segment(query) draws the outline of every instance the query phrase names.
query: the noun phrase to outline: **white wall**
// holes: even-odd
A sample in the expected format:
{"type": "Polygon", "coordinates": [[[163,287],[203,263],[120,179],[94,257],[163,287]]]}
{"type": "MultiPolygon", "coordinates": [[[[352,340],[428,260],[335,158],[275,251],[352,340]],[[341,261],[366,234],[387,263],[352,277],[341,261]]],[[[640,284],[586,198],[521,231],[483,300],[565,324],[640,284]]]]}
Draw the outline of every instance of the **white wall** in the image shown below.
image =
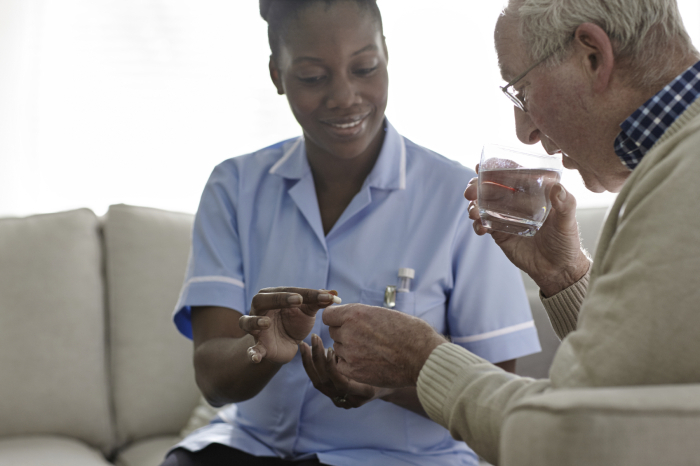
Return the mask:
{"type": "MultiPolygon", "coordinates": [[[[120,202],[194,212],[203,186],[214,164],[300,133],[283,97],[277,96],[267,76],[268,49],[265,24],[258,16],[256,0],[0,0],[0,216],[56,211],[87,206],[102,214],[110,204],[120,202]]],[[[461,0],[380,0],[390,54],[390,102],[386,113],[394,125],[409,138],[472,167],[477,162],[482,144],[491,141],[515,145],[511,106],[497,87],[501,84],[492,44],[492,32],[502,1],[468,2],[461,0]]],[[[585,191],[575,173],[568,173],[563,181],[584,205],[606,205],[613,195],[594,195],[585,191]]],[[[700,44],[700,1],[680,0],[679,5],[696,44],[700,44]]]]}

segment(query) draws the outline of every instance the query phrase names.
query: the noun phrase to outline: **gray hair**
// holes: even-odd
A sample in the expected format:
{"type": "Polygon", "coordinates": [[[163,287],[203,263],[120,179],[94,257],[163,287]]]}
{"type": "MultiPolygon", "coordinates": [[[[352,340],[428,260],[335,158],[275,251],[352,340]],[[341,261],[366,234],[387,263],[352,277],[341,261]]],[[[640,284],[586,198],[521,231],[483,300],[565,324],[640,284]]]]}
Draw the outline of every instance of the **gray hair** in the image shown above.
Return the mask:
{"type": "Polygon", "coordinates": [[[550,64],[557,64],[567,56],[574,32],[579,25],[587,22],[596,24],[606,32],[612,41],[616,59],[630,65],[630,79],[640,87],[652,86],[664,80],[675,64],[679,53],[686,55],[697,53],[685,29],[675,0],[512,0],[503,14],[520,18],[520,32],[528,47],[530,54],[535,61],[551,56],[550,64]]]}

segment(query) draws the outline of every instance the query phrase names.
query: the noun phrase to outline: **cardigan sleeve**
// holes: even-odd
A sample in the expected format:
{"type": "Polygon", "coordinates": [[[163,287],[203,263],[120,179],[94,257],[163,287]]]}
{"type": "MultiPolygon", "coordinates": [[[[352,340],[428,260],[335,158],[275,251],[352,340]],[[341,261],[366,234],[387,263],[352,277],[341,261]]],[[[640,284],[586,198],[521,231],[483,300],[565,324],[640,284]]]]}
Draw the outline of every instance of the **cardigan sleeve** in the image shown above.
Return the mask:
{"type": "Polygon", "coordinates": [[[579,281],[551,297],[547,298],[540,292],[540,298],[549,317],[552,326],[557,336],[561,340],[569,333],[576,329],[579,311],[587,292],[590,274],[590,269],[579,281]]]}
{"type": "Polygon", "coordinates": [[[550,381],[521,377],[505,371],[455,344],[446,343],[439,346],[433,351],[420,372],[417,385],[418,397],[426,412],[432,420],[447,428],[455,439],[464,441],[481,456],[491,463],[497,463],[501,428],[509,409],[521,399],[547,390],[550,381]]]}

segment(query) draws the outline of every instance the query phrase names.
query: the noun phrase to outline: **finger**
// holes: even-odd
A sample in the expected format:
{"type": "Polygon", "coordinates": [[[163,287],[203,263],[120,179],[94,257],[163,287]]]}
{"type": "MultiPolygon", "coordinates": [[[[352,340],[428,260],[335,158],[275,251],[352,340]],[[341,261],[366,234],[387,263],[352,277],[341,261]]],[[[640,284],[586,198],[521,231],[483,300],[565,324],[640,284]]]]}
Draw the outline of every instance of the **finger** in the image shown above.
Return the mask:
{"type": "Polygon", "coordinates": [[[317,389],[321,384],[321,380],[315,367],[312,358],[312,353],[311,349],[307,343],[303,342],[299,345],[302,358],[302,363],[305,370],[310,379],[313,384],[317,389]]]}
{"type": "MultiPolygon", "coordinates": [[[[331,338],[334,342],[334,346],[341,343],[342,341],[341,339],[342,327],[329,327],[329,334],[331,338]]],[[[325,310],[324,313],[325,315],[325,310]]]]}
{"type": "Polygon", "coordinates": [[[322,316],[322,320],[324,324],[330,327],[340,327],[345,321],[347,317],[347,314],[350,310],[347,305],[340,305],[325,309],[322,316]]]}
{"type": "Polygon", "coordinates": [[[271,324],[271,319],[268,317],[252,316],[248,316],[244,315],[239,318],[239,327],[244,331],[249,334],[256,335],[260,333],[260,331],[265,330],[269,328],[271,324]]]}
{"type": "Polygon", "coordinates": [[[247,353],[249,358],[252,362],[256,364],[260,363],[266,354],[266,348],[261,342],[257,342],[254,346],[248,348],[247,353]]]}
{"type": "Polygon", "coordinates": [[[320,378],[324,383],[329,380],[329,377],[327,369],[327,359],[326,352],[321,339],[318,335],[314,334],[311,338],[312,344],[312,357],[314,365],[318,373],[320,378]]]}
{"type": "Polygon", "coordinates": [[[557,223],[560,228],[570,228],[576,225],[576,200],[573,195],[567,192],[563,185],[557,184],[551,189],[550,198],[553,208],[556,212],[556,219],[557,223]]]}
{"type": "Polygon", "coordinates": [[[327,370],[328,376],[330,380],[338,391],[342,393],[350,393],[350,389],[349,382],[348,378],[339,373],[337,367],[337,359],[334,351],[331,347],[328,351],[327,364],[327,370]]]}
{"type": "Polygon", "coordinates": [[[479,171],[480,164],[478,164],[475,166],[475,170],[478,175],[479,171]]]}
{"type": "Polygon", "coordinates": [[[475,232],[478,236],[482,236],[488,233],[490,233],[490,229],[487,228],[482,224],[480,218],[479,220],[475,220],[473,223],[473,228],[475,232]]]}
{"type": "Polygon", "coordinates": [[[468,208],[469,218],[472,220],[480,220],[480,212],[478,206],[478,204],[474,201],[470,201],[468,208]]]}
{"type": "Polygon", "coordinates": [[[296,293],[284,292],[277,292],[273,293],[257,293],[252,300],[250,315],[262,315],[271,310],[294,307],[300,306],[302,304],[303,300],[302,296],[296,293]]]}
{"type": "Polygon", "coordinates": [[[337,358],[336,361],[336,365],[339,359],[344,359],[346,349],[345,348],[342,343],[338,341],[334,341],[333,348],[334,352],[334,356],[337,358]]]}
{"type": "Polygon", "coordinates": [[[312,305],[318,305],[322,307],[333,304],[339,304],[343,301],[338,296],[337,290],[312,289],[293,287],[272,287],[270,288],[265,288],[259,291],[259,294],[268,294],[287,293],[296,294],[302,297],[303,304],[312,305]]]}
{"type": "Polygon", "coordinates": [[[469,182],[465,190],[464,195],[465,199],[474,201],[477,200],[478,194],[478,178],[472,178],[469,182]]]}
{"type": "MultiPolygon", "coordinates": [[[[336,362],[336,367],[337,373],[343,376],[350,378],[352,373],[350,365],[348,364],[346,360],[339,356],[336,362]]],[[[337,351],[336,354],[337,356],[337,351]]]]}

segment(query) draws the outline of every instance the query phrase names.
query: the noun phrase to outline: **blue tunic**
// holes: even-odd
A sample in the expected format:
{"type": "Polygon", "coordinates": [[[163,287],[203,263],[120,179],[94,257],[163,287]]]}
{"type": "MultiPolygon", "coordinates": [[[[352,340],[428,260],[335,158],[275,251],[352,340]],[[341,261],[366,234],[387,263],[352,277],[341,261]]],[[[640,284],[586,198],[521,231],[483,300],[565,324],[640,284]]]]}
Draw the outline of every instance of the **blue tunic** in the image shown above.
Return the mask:
{"type": "MultiPolygon", "coordinates": [[[[540,351],[539,343],[519,271],[507,259],[490,237],[478,237],[473,231],[462,192],[475,172],[405,139],[387,122],[385,140],[377,161],[361,189],[326,236],[323,230],[312,174],[306,156],[303,138],[289,140],[248,155],[229,159],[215,168],[204,190],[194,226],[192,251],[183,289],[173,317],[180,332],[191,338],[190,307],[195,306],[223,306],[248,314],[252,297],[263,287],[286,286],[337,290],[344,303],[359,302],[382,307],[386,285],[396,285],[398,268],[407,267],[416,270],[410,291],[397,294],[396,309],[420,317],[458,344],[494,363],[540,351]]],[[[391,403],[376,400],[357,409],[341,410],[311,385],[298,355],[280,370],[256,397],[223,410],[217,421],[193,433],[179,445],[195,451],[213,442],[223,443],[256,455],[300,459],[317,455],[321,462],[333,465],[477,465],[477,457],[464,443],[453,440],[445,429],[427,419],[391,403]]],[[[325,347],[332,346],[327,327],[322,324],[320,311],[313,332],[321,336],[325,347]]]]}

